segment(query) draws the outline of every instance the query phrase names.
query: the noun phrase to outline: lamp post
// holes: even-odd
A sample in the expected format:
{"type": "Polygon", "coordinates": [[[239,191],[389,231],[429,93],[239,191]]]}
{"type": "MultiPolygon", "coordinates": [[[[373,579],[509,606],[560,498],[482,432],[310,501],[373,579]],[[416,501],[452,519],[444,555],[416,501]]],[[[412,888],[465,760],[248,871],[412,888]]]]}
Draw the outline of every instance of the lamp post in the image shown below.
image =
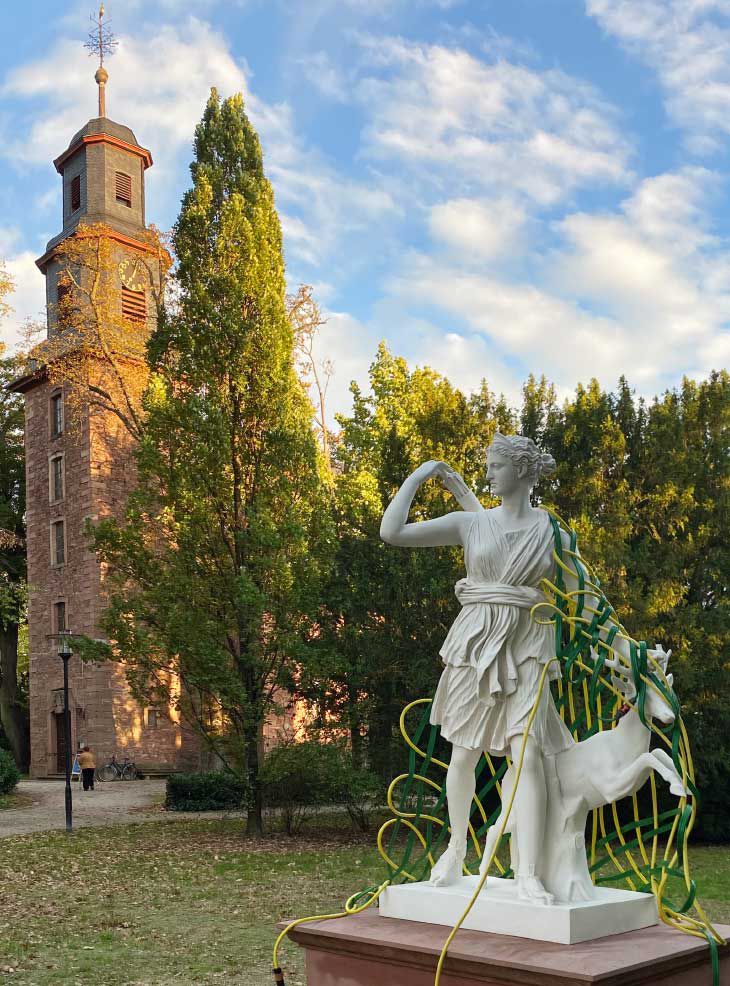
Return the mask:
{"type": "Polygon", "coordinates": [[[69,703],[69,691],[68,664],[72,654],[70,643],[70,631],[65,630],[58,633],[58,655],[63,661],[64,720],[65,744],[65,823],[66,831],[72,831],[72,806],[71,773],[72,766],[71,753],[71,721],[69,703]]]}

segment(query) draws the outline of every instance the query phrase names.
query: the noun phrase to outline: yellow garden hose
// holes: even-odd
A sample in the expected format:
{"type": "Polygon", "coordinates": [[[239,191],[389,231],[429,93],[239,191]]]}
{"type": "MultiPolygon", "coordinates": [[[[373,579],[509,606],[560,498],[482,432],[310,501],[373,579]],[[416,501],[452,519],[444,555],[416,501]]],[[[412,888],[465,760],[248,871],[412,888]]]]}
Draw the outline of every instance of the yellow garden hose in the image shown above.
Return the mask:
{"type": "Polygon", "coordinates": [[[272,964],[272,972],[277,986],[286,986],[283,972],[278,962],[278,954],[280,945],[283,940],[293,929],[302,924],[322,920],[333,920],[361,913],[374,904],[382,893],[390,884],[389,880],[382,883],[379,887],[353,894],[346,902],[342,911],[334,913],[317,915],[301,918],[290,922],[281,932],[277,938],[273,949],[272,964]],[[365,904],[357,905],[353,902],[363,896],[369,896],[365,904]]]}
{"type": "MultiPolygon", "coordinates": [[[[609,824],[605,806],[592,810],[589,867],[594,883],[622,879],[633,889],[650,889],[656,900],[660,920],[680,931],[710,943],[714,982],[719,983],[717,944],[724,943],[695,898],[695,886],[690,874],[687,844],[696,816],[695,782],[691,751],[684,723],[663,666],[648,652],[646,645],[633,639],[615,617],[602,592],[598,578],[577,551],[574,531],[570,532],[571,548],[559,541],[558,518],[551,511],[555,536],[555,578],[541,583],[547,599],[532,608],[534,622],[557,627],[556,657],[544,665],[515,768],[515,778],[494,848],[469,903],[446,940],[438,961],[434,986],[439,986],[448,950],[483,889],[492,864],[504,875],[505,871],[497,855],[509,821],[523,767],[529,732],[536,716],[551,664],[561,661],[566,667],[557,684],[558,711],[578,742],[583,720],[589,734],[616,726],[615,716],[621,705],[640,715],[643,723],[669,750],[683,783],[693,796],[680,798],[677,807],[660,813],[654,773],[650,774],[651,816],[640,818],[637,796],[632,794],[633,822],[622,828],[615,802],[611,807],[609,824]],[[644,714],[644,703],[649,689],[671,704],[677,713],[670,736],[644,714]],[[605,656],[620,661],[638,689],[635,700],[630,702],[600,666],[605,656]],[[684,905],[670,906],[665,898],[668,882],[675,878],[682,881],[687,896],[684,905]],[[618,637],[631,652],[631,668],[612,645],[618,637]],[[563,573],[578,579],[579,589],[569,590],[563,581],[563,573]],[[594,666],[587,656],[588,644],[597,652],[594,666]],[[601,875],[609,861],[615,870],[615,875],[601,875]],[[659,836],[666,833],[666,844],[660,858],[659,836]],[[645,843],[643,829],[652,824],[645,843]],[[686,913],[694,906],[697,918],[686,913]],[[570,635],[561,637],[561,625],[570,635]],[[550,614],[548,619],[539,618],[538,613],[550,614]]],[[[444,806],[443,785],[426,775],[430,764],[445,773],[449,765],[433,756],[435,726],[426,750],[419,745],[425,714],[414,743],[405,724],[411,709],[430,706],[431,699],[419,699],[408,704],[401,714],[400,729],[410,757],[410,770],[397,776],[388,787],[387,803],[392,815],[379,829],[377,847],[390,872],[390,880],[349,897],[342,911],[293,920],[276,939],[273,954],[273,973],[278,986],[285,984],[277,952],[284,937],[299,924],[356,915],[374,905],[387,887],[398,880],[415,881],[422,879],[424,862],[433,867],[439,842],[449,830],[448,821],[437,814],[444,806]],[[400,825],[409,833],[401,864],[393,859],[396,833],[400,825]],[[436,807],[428,812],[420,810],[423,788],[437,796],[436,807]],[[420,785],[415,812],[408,809],[407,800],[413,781],[420,785]],[[411,865],[412,846],[420,844],[424,857],[411,865]],[[406,784],[397,807],[395,790],[406,784]],[[416,772],[415,757],[420,757],[424,765],[416,772]],[[418,828],[424,822],[426,835],[418,828]]],[[[473,798],[477,830],[469,819],[468,832],[476,854],[481,859],[480,839],[490,818],[480,798],[494,786],[501,797],[499,768],[486,756],[486,768],[492,776],[488,785],[473,798]]]]}
{"type": "Polygon", "coordinates": [[[487,880],[488,872],[492,865],[499,849],[501,840],[505,832],[516,794],[523,766],[529,732],[537,713],[545,682],[550,664],[558,659],[554,658],[545,664],[540,678],[537,696],[531,710],[525,730],[523,734],[519,757],[516,767],[516,775],[501,827],[491,855],[483,871],[480,879],[470,901],[459,919],[452,929],[442,949],[437,966],[434,986],[439,986],[443,967],[449,947],[472,909],[487,880]]]}

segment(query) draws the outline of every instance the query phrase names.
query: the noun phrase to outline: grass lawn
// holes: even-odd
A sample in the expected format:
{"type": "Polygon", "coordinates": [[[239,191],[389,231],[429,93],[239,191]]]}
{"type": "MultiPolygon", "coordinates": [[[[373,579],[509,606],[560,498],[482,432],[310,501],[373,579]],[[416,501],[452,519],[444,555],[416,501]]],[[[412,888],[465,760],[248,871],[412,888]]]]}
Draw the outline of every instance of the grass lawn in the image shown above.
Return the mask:
{"type": "MultiPolygon", "coordinates": [[[[163,820],[121,827],[80,829],[69,836],[61,832],[0,839],[0,982],[38,986],[89,984],[237,984],[271,986],[270,959],[277,921],[337,909],[351,892],[383,879],[383,868],[370,836],[356,837],[345,829],[330,829],[316,836],[310,832],[292,840],[283,833],[257,843],[242,836],[242,820],[163,820]]],[[[288,986],[304,983],[303,967],[297,946],[283,946],[288,986]]]]}
{"type": "Polygon", "coordinates": [[[27,807],[33,804],[33,798],[28,794],[15,793],[0,795],[0,810],[15,809],[27,807]]]}
{"type": "MultiPolygon", "coordinates": [[[[371,836],[354,836],[350,831],[333,827],[291,839],[281,834],[256,843],[244,838],[240,819],[180,821],[167,819],[135,825],[16,837],[0,840],[0,981],[16,984],[90,986],[153,984],[241,984],[247,986],[271,986],[270,955],[278,920],[338,909],[349,893],[381,880],[384,873],[371,836]]],[[[703,847],[692,850],[693,872],[711,919],[730,923],[730,847],[703,847]]],[[[297,947],[284,944],[288,986],[304,984],[303,966],[297,947]]]]}

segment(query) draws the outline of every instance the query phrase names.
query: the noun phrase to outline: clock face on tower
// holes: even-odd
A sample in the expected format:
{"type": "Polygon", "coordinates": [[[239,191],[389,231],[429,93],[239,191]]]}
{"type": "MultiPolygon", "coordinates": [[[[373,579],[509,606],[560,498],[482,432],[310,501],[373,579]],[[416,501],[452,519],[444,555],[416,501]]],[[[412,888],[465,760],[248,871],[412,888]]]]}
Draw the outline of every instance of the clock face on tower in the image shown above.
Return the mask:
{"type": "Polygon", "coordinates": [[[123,285],[132,291],[139,292],[144,291],[148,273],[141,261],[136,258],[126,258],[119,263],[119,274],[123,285]]]}

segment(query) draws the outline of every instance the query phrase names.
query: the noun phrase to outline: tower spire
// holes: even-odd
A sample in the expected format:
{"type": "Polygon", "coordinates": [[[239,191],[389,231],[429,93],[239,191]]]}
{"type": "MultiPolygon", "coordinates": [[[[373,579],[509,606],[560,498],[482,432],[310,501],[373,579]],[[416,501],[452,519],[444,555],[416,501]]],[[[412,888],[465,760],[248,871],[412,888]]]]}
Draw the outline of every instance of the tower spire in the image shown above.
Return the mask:
{"type": "Polygon", "coordinates": [[[99,9],[98,16],[91,15],[91,20],[94,25],[94,29],[90,33],[87,41],[84,46],[90,54],[98,57],[99,65],[95,74],[95,80],[98,86],[98,117],[106,117],[105,88],[109,76],[104,64],[104,55],[111,55],[117,45],[117,40],[109,29],[108,22],[104,23],[105,8],[102,2],[99,9]]]}

